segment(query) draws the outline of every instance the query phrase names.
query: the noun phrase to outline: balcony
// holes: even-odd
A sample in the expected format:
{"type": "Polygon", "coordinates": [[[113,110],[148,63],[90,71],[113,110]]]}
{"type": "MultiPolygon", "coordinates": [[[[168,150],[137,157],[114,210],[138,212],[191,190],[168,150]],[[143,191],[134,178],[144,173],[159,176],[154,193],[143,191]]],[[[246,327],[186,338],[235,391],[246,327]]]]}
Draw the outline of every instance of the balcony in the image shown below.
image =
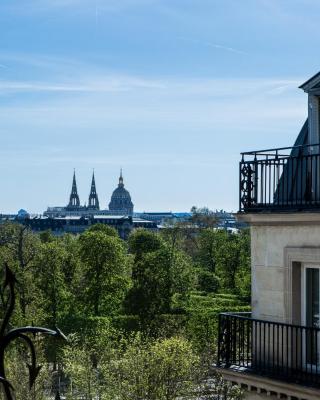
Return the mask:
{"type": "Polygon", "coordinates": [[[251,318],[251,313],[240,313],[236,314],[224,313],[219,315],[218,352],[218,367],[261,376],[268,378],[319,388],[320,384],[320,329],[316,328],[268,321],[251,318]]]}
{"type": "Polygon", "coordinates": [[[305,145],[242,153],[242,159],[240,163],[240,184],[239,211],[244,213],[261,212],[310,211],[320,208],[320,144],[314,144],[312,145],[305,145]]]}

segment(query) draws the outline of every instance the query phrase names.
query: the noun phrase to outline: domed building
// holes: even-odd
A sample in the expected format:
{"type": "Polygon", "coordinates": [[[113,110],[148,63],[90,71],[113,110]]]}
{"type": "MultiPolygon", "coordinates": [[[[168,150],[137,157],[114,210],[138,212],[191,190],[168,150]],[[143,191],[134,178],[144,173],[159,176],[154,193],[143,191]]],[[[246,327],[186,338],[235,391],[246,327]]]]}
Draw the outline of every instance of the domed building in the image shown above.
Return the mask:
{"type": "Polygon", "coordinates": [[[109,205],[109,211],[115,214],[120,215],[118,214],[125,215],[132,215],[133,213],[133,208],[134,206],[132,202],[130,194],[124,187],[122,172],[122,170],[121,170],[120,174],[118,187],[113,191],[109,205]]]}

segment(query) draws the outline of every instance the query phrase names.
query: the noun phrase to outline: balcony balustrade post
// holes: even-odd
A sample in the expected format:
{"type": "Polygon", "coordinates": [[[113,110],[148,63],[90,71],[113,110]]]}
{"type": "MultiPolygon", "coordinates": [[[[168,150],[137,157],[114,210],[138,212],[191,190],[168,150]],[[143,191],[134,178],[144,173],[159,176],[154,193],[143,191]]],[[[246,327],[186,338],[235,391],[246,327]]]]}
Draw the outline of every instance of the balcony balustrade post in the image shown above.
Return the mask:
{"type": "Polygon", "coordinates": [[[232,322],[229,317],[226,320],[226,334],[224,338],[225,342],[225,364],[227,368],[231,366],[231,348],[232,332],[231,328],[232,324],[232,322]]]}
{"type": "Polygon", "coordinates": [[[217,365],[220,366],[222,362],[221,346],[222,336],[223,338],[222,331],[222,321],[223,315],[221,314],[219,314],[218,319],[218,348],[217,361],[217,365]]]}

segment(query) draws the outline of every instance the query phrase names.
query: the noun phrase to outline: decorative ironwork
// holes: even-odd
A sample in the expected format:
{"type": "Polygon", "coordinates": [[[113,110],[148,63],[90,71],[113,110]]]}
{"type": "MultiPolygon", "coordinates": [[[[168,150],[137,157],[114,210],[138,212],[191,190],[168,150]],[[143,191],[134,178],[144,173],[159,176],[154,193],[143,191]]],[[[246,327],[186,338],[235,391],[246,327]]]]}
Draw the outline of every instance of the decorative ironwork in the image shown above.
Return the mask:
{"type": "Polygon", "coordinates": [[[34,335],[39,333],[66,339],[65,335],[57,328],[54,330],[40,327],[28,326],[8,330],[8,326],[15,307],[15,289],[16,279],[14,274],[6,264],[5,269],[5,277],[3,287],[3,292],[8,291],[8,299],[7,306],[1,326],[0,331],[0,382],[3,387],[6,400],[14,400],[13,396],[14,388],[8,380],[6,376],[5,363],[4,361],[6,348],[16,339],[21,339],[29,349],[31,358],[31,363],[27,365],[29,372],[29,388],[32,388],[39,373],[41,368],[37,363],[36,353],[34,345],[31,339],[28,335],[30,333],[34,335]]]}
{"type": "Polygon", "coordinates": [[[278,211],[299,210],[307,210],[320,208],[320,144],[314,144],[257,151],[242,153],[242,160],[240,161],[239,188],[239,211],[244,212],[278,211]]]}
{"type": "Polygon", "coordinates": [[[244,208],[250,208],[254,197],[253,193],[254,189],[253,174],[253,170],[251,165],[247,163],[243,163],[242,167],[240,169],[240,203],[244,208]]]}
{"type": "Polygon", "coordinates": [[[224,313],[219,315],[218,358],[218,365],[223,368],[240,370],[267,376],[274,379],[281,379],[287,382],[294,382],[311,386],[320,387],[320,328],[303,326],[256,319],[251,318],[251,313],[224,313]]]}

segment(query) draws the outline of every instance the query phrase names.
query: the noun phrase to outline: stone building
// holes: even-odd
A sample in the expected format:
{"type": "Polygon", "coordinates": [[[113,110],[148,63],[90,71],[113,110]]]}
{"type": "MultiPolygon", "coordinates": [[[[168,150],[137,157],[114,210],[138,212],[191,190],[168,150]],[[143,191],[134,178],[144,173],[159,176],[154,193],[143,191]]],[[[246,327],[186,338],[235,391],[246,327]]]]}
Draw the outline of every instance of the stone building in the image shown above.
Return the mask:
{"type": "Polygon", "coordinates": [[[121,168],[118,187],[113,191],[109,205],[109,211],[115,214],[133,215],[133,210],[134,206],[131,200],[131,198],[130,194],[124,187],[122,172],[121,168]]]}
{"type": "Polygon", "coordinates": [[[65,233],[75,234],[79,234],[83,232],[91,226],[98,223],[110,226],[116,229],[120,237],[125,240],[127,239],[129,235],[134,229],[141,228],[147,229],[156,232],[158,229],[156,223],[138,218],[129,216],[113,215],[93,215],[89,216],[76,216],[54,217],[37,216],[33,217],[23,218],[12,220],[29,227],[33,231],[39,233],[50,230],[54,235],[59,236],[65,233]]]}
{"type": "Polygon", "coordinates": [[[308,117],[293,147],[266,150],[243,153],[240,165],[240,201],[238,219],[251,225],[252,301],[252,313],[224,313],[219,316],[219,343],[218,368],[226,380],[239,384],[245,389],[247,399],[285,399],[314,400],[320,398],[320,144],[320,110],[319,106],[320,92],[320,72],[300,86],[308,95],[308,117]]]}
{"type": "Polygon", "coordinates": [[[87,205],[81,205],[77,184],[75,170],[73,176],[71,190],[67,206],[55,207],[50,207],[44,212],[43,216],[23,217],[13,219],[29,227],[36,232],[42,232],[49,229],[56,235],[61,235],[65,233],[79,234],[83,232],[92,225],[98,223],[105,224],[114,227],[118,232],[121,238],[126,239],[132,230],[139,228],[143,228],[154,231],[158,230],[157,224],[153,221],[143,219],[133,215],[133,205],[130,194],[124,187],[122,172],[121,169],[118,187],[114,191],[111,197],[111,201],[108,209],[100,210],[94,172],[92,175],[91,186],[87,205]]]}
{"type": "Polygon", "coordinates": [[[96,186],[94,172],[92,176],[91,186],[87,205],[81,205],[80,199],[78,192],[75,171],[74,171],[70,196],[67,206],[60,206],[48,207],[44,214],[44,216],[52,218],[56,217],[77,216],[89,217],[95,215],[114,215],[133,216],[133,205],[130,194],[124,187],[122,172],[121,169],[118,187],[113,191],[109,205],[109,209],[100,210],[99,201],[96,186]]]}

